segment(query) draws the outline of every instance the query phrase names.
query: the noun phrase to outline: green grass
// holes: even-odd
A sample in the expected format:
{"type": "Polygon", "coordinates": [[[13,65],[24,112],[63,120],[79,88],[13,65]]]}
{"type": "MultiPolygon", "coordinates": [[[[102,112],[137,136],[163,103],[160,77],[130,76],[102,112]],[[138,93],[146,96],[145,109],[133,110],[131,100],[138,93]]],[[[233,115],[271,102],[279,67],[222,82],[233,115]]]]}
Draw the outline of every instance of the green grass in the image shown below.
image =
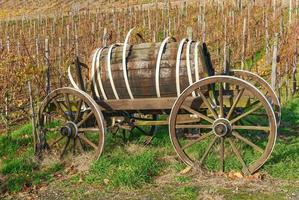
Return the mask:
{"type": "Polygon", "coordinates": [[[85,178],[85,182],[96,184],[104,184],[104,180],[108,186],[113,188],[120,187],[137,188],[141,186],[145,183],[150,183],[153,179],[158,174],[160,170],[163,166],[163,162],[159,160],[159,154],[154,150],[149,149],[143,152],[137,152],[131,155],[124,151],[120,149],[115,151],[109,155],[104,155],[98,160],[93,163],[88,174],[85,178]]]}
{"type": "Polygon", "coordinates": [[[299,128],[298,130],[299,124],[299,98],[294,98],[285,104],[282,109],[282,120],[281,125],[278,132],[278,136],[274,150],[271,157],[264,167],[263,169],[268,172],[271,176],[279,178],[288,179],[299,179],[299,150],[298,152],[299,146],[299,128]]]}
{"type": "Polygon", "coordinates": [[[233,192],[230,190],[226,189],[222,189],[218,191],[217,192],[217,193],[221,193],[224,198],[224,199],[237,200],[244,200],[242,199],[251,200],[266,200],[264,199],[271,200],[282,200],[286,199],[286,194],[281,192],[282,193],[275,193],[275,196],[272,192],[268,192],[244,191],[237,191],[233,192]]]}
{"type": "Polygon", "coordinates": [[[171,196],[173,196],[170,198],[177,200],[184,200],[182,199],[190,200],[197,199],[198,193],[198,188],[197,188],[193,186],[182,186],[184,187],[180,187],[176,189],[176,190],[172,192],[171,196]]]}
{"type": "Polygon", "coordinates": [[[0,171],[6,178],[6,189],[11,192],[16,192],[22,190],[26,186],[30,186],[39,184],[43,182],[51,180],[53,173],[54,173],[62,169],[62,165],[57,163],[50,166],[48,168],[40,169],[40,166],[34,158],[34,153],[32,141],[32,128],[30,124],[25,124],[11,133],[9,137],[5,135],[0,135],[0,158],[1,162],[0,171]]]}

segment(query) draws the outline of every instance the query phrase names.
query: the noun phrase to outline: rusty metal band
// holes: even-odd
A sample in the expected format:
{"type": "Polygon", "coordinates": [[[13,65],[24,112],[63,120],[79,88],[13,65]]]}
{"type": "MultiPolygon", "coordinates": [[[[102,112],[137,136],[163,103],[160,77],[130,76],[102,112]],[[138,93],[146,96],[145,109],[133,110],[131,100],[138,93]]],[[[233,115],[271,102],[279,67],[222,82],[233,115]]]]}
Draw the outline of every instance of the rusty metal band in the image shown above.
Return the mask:
{"type": "Polygon", "coordinates": [[[77,89],[79,89],[78,85],[76,83],[73,78],[71,72],[71,68],[70,70],[71,66],[71,64],[68,68],[68,76],[72,86],[77,89]]]}
{"type": "Polygon", "coordinates": [[[185,38],[180,41],[177,53],[176,62],[176,82],[177,96],[179,96],[181,92],[180,91],[180,77],[179,79],[180,73],[179,75],[180,67],[181,56],[182,52],[184,43],[189,39],[187,38],[185,38]]]}
{"type": "Polygon", "coordinates": [[[97,97],[99,98],[100,95],[99,94],[98,89],[96,84],[96,80],[95,76],[96,76],[95,70],[97,69],[95,69],[96,63],[96,59],[99,52],[102,48],[97,48],[94,53],[93,56],[92,61],[91,76],[94,90],[97,97]]]}
{"type": "Polygon", "coordinates": [[[102,52],[105,48],[109,48],[108,47],[104,47],[100,49],[97,55],[96,60],[96,67],[98,82],[101,93],[105,101],[106,99],[107,101],[107,98],[103,85],[101,77],[100,62],[100,57],[102,53],[102,52]]]}
{"type": "Polygon", "coordinates": [[[164,49],[168,41],[171,39],[174,41],[176,41],[175,38],[171,37],[168,37],[164,39],[161,44],[159,50],[156,63],[155,81],[156,87],[156,93],[158,98],[162,97],[161,96],[160,91],[160,68],[162,56],[164,49]]]}
{"type": "Polygon", "coordinates": [[[117,43],[116,44],[112,44],[109,48],[107,56],[107,65],[109,78],[110,82],[114,95],[117,100],[119,100],[119,97],[117,92],[115,86],[112,75],[111,64],[111,59],[112,49],[117,46],[118,46],[122,45],[117,43]]]}

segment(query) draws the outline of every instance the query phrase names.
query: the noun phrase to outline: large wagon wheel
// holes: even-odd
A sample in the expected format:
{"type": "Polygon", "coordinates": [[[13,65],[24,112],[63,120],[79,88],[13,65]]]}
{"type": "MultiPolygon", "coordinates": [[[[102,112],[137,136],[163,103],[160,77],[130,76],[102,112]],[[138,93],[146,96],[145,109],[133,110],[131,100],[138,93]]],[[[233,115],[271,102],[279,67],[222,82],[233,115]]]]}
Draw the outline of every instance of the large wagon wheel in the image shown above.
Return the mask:
{"type": "Polygon", "coordinates": [[[264,95],[259,90],[249,83],[239,78],[227,76],[213,76],[201,80],[188,87],[178,98],[173,106],[170,116],[169,127],[169,131],[172,143],[181,160],[187,164],[194,167],[198,167],[212,171],[220,171],[239,170],[241,167],[243,174],[251,174],[257,171],[266,161],[269,157],[273,149],[275,143],[277,131],[277,126],[274,112],[270,104],[264,95]],[[202,119],[202,120],[196,123],[182,123],[176,120],[180,113],[189,113],[202,119]],[[185,137],[181,130],[186,128],[190,132],[198,130],[200,128],[201,132],[197,134],[195,138],[185,137]],[[201,106],[189,102],[193,92],[197,93],[202,102],[201,106]],[[215,97],[212,92],[207,92],[207,88],[212,86],[215,88],[215,97]],[[219,102],[217,106],[215,102],[219,102]]]}
{"type": "Polygon", "coordinates": [[[280,124],[281,118],[281,106],[278,97],[273,89],[266,80],[261,77],[258,75],[248,71],[242,70],[231,70],[232,74],[230,75],[232,75],[247,81],[249,82],[259,89],[266,97],[269,101],[272,106],[276,116],[278,126],[280,124]]]}
{"type": "Polygon", "coordinates": [[[94,155],[96,159],[101,155],[104,144],[104,118],[95,101],[86,93],[81,90],[73,88],[66,87],[55,90],[48,95],[42,103],[39,112],[39,127],[40,149],[49,153],[60,156],[60,158],[64,158],[70,151],[74,154],[78,152],[81,153],[88,151],[94,151],[94,155]]]}

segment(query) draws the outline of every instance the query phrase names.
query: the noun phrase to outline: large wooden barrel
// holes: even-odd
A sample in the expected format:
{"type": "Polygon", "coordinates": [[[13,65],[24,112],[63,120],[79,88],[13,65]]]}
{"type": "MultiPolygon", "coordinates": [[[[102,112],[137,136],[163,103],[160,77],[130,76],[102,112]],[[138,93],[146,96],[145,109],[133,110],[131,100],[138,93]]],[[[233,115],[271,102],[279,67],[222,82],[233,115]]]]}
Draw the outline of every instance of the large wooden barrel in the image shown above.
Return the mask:
{"type": "Polygon", "coordinates": [[[164,97],[176,97],[178,94],[178,86],[177,82],[179,82],[179,91],[181,92],[198,78],[202,78],[208,74],[207,69],[207,62],[204,55],[203,46],[193,42],[189,44],[189,48],[187,42],[184,43],[180,52],[179,66],[179,70],[177,70],[177,59],[180,42],[171,42],[166,44],[161,57],[158,77],[156,72],[157,68],[157,58],[161,43],[145,43],[127,46],[125,56],[126,65],[123,64],[123,52],[124,50],[122,45],[114,46],[110,51],[110,58],[108,58],[109,51],[109,47],[103,49],[101,53],[94,61],[98,60],[98,67],[94,62],[94,67],[97,68],[93,76],[95,85],[93,89],[98,90],[101,99],[105,98],[110,99],[151,98],[164,97]],[[189,49],[189,56],[190,64],[187,63],[187,49],[189,49]],[[195,60],[196,54],[198,59],[198,70],[196,70],[196,62],[195,60]],[[188,66],[190,66],[189,74],[188,78],[188,66]],[[157,93],[157,86],[159,90],[159,96],[157,93]],[[102,84],[102,92],[101,89],[100,84],[102,84]],[[198,52],[194,50],[198,48],[198,52]],[[123,73],[125,69],[127,73],[123,73]],[[198,76],[194,73],[198,72],[198,76]]]}

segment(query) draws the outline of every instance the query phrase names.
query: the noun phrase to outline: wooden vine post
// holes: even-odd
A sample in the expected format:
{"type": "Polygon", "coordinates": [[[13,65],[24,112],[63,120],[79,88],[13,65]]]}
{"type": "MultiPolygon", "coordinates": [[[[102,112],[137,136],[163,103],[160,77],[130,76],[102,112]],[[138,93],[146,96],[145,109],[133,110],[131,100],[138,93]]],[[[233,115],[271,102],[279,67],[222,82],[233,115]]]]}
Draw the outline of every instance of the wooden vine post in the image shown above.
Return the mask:
{"type": "Polygon", "coordinates": [[[275,33],[275,38],[273,48],[272,66],[271,77],[271,85],[274,90],[276,89],[277,75],[277,66],[278,50],[278,44],[279,34],[277,33],[275,33]]]}
{"type": "Polygon", "coordinates": [[[29,97],[30,101],[31,117],[32,128],[32,132],[34,148],[34,149],[36,153],[37,147],[37,141],[35,140],[38,140],[38,135],[36,131],[36,126],[35,117],[36,119],[35,113],[33,97],[31,85],[31,83],[29,80],[28,83],[29,97]]]}
{"type": "Polygon", "coordinates": [[[298,52],[297,43],[296,46],[294,58],[294,61],[292,67],[292,95],[296,95],[295,94],[297,90],[297,77],[296,79],[297,72],[298,56],[298,52]]]}
{"type": "Polygon", "coordinates": [[[7,136],[10,136],[9,125],[9,105],[8,107],[9,103],[9,90],[6,90],[5,95],[5,122],[6,132],[7,136]]]}
{"type": "Polygon", "coordinates": [[[50,86],[51,82],[50,84],[50,70],[49,55],[49,41],[47,37],[45,40],[45,57],[46,73],[46,93],[49,94],[51,89],[50,86]]]}

